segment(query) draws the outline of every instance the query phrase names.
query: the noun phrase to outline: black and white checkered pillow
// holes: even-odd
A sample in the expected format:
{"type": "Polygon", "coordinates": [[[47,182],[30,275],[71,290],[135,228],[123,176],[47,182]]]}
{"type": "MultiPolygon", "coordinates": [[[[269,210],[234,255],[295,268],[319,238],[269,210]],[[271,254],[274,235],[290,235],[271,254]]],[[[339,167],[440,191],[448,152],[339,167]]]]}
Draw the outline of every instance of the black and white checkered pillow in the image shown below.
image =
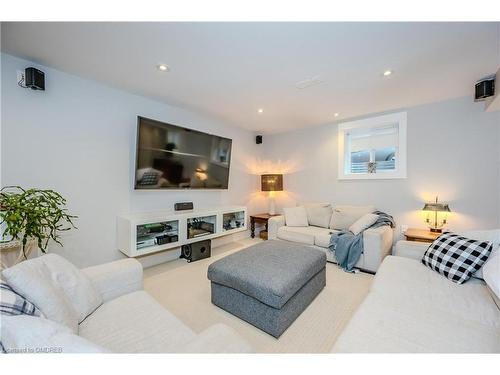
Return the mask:
{"type": "Polygon", "coordinates": [[[456,283],[461,284],[465,282],[478,270],[479,270],[488,258],[493,248],[493,243],[486,241],[479,241],[466,238],[450,232],[446,232],[441,235],[429,246],[422,259],[422,263],[433,270],[439,273],[456,283]]]}
{"type": "Polygon", "coordinates": [[[35,305],[14,291],[6,282],[0,281],[0,314],[5,315],[21,315],[21,314],[37,316],[41,316],[41,313],[35,305]]]}
{"type": "Polygon", "coordinates": [[[150,172],[145,172],[139,182],[140,185],[145,185],[143,186],[150,185],[157,185],[160,175],[157,171],[148,171],[150,172]]]}

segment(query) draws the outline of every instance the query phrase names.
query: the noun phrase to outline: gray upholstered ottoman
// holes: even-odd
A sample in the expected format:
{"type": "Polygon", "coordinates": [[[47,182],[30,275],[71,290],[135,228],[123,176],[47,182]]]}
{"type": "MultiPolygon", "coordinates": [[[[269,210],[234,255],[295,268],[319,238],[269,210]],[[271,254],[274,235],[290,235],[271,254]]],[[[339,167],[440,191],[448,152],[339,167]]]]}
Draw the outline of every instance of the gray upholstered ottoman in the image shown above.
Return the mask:
{"type": "Polygon", "coordinates": [[[208,269],[208,277],[211,281],[211,297],[212,303],[257,327],[275,337],[279,337],[314,299],[324,287],[326,283],[326,256],[323,252],[304,245],[281,241],[273,240],[263,242],[228,256],[211,264],[208,269]]]}

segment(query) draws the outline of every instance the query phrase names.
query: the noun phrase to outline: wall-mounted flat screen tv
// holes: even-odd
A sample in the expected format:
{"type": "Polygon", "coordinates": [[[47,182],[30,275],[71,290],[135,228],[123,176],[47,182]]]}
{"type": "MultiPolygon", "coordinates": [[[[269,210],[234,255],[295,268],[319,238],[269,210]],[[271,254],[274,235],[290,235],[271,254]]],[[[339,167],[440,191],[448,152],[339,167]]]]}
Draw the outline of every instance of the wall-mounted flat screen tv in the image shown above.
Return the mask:
{"type": "Polygon", "coordinates": [[[231,154],[232,140],[227,138],[217,136],[162,122],[138,116],[138,125],[135,180],[135,189],[228,189],[231,154]]]}

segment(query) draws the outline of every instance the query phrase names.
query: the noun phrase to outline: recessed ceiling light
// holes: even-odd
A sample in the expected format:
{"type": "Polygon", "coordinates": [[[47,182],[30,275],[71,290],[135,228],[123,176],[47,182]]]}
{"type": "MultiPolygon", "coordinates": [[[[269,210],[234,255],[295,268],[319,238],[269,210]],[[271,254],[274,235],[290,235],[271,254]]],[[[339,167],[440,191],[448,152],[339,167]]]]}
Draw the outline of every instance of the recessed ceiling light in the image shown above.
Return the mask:
{"type": "Polygon", "coordinates": [[[259,113],[263,113],[263,109],[261,108],[260,108],[256,111],[259,113]]]}
{"type": "Polygon", "coordinates": [[[165,72],[170,70],[169,66],[164,64],[159,64],[157,67],[158,70],[165,72]]]}
{"type": "Polygon", "coordinates": [[[334,113],[334,117],[338,117],[339,115],[339,113],[334,113]]]}
{"type": "Polygon", "coordinates": [[[383,75],[385,76],[389,76],[393,73],[392,72],[391,70],[388,70],[384,71],[383,75]]]}

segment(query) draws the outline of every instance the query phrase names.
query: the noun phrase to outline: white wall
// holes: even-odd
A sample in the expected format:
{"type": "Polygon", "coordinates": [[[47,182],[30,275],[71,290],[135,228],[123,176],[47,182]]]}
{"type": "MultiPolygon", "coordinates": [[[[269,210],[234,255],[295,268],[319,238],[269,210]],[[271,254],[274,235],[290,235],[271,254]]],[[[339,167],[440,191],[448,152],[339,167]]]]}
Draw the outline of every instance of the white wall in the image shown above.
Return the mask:
{"type": "Polygon", "coordinates": [[[326,201],[341,204],[375,204],[377,208],[395,216],[397,223],[418,227],[424,227],[421,210],[424,201],[433,199],[438,194],[441,201],[448,202],[453,212],[449,220],[449,227],[458,229],[500,227],[500,216],[498,208],[500,204],[499,137],[498,114],[485,113],[483,103],[474,103],[472,98],[467,97],[412,108],[408,109],[408,178],[396,180],[337,181],[337,126],[333,124],[287,133],[263,137],[266,152],[263,164],[268,172],[284,172],[285,193],[278,195],[277,202],[280,207],[292,205],[305,201],[326,201]]]}
{"type": "MultiPolygon", "coordinates": [[[[224,204],[246,204],[251,212],[266,211],[266,195],[259,192],[259,174],[265,172],[284,172],[285,191],[277,196],[278,207],[289,206],[302,201],[323,201],[352,204],[376,204],[378,208],[394,215],[398,223],[424,227],[419,208],[436,194],[451,205],[450,229],[500,227],[500,113],[485,113],[482,103],[473,103],[472,98],[462,98],[408,109],[408,178],[403,180],[337,181],[337,140],[335,124],[264,137],[264,144],[255,146],[253,134],[206,117],[142,97],[127,93],[7,55],[1,54],[1,181],[4,186],[12,184],[56,189],[67,198],[71,212],[78,215],[78,229],[64,236],[64,249],[54,247],[53,251],[61,252],[79,266],[101,263],[122,257],[115,247],[115,217],[122,213],[171,208],[174,202],[191,199],[199,208],[224,204]],[[133,191],[134,158],[137,114],[233,138],[233,150],[229,191],[133,191]],[[20,88],[16,81],[16,71],[28,66],[37,66],[46,72],[46,92],[38,92],[20,88]]],[[[175,250],[144,260],[145,265],[177,256],[175,250]]]]}
{"type": "MultiPolygon", "coordinates": [[[[196,208],[230,204],[248,205],[251,213],[254,206],[253,192],[258,191],[258,177],[251,174],[251,161],[257,151],[253,134],[194,113],[145,98],[127,93],[4,54],[2,54],[2,150],[1,178],[2,184],[55,189],[67,198],[70,211],[79,216],[77,223],[78,229],[64,236],[64,249],[54,246],[52,251],[61,252],[79,266],[91,265],[122,258],[115,245],[115,217],[122,213],[174,208],[172,203],[185,200],[193,201],[196,208]],[[201,191],[133,191],[137,115],[181,125],[234,139],[229,190],[201,191]],[[39,92],[17,87],[16,70],[23,70],[28,66],[35,66],[46,72],[46,92],[39,92]]],[[[171,252],[170,257],[177,255],[171,252]]]]}

